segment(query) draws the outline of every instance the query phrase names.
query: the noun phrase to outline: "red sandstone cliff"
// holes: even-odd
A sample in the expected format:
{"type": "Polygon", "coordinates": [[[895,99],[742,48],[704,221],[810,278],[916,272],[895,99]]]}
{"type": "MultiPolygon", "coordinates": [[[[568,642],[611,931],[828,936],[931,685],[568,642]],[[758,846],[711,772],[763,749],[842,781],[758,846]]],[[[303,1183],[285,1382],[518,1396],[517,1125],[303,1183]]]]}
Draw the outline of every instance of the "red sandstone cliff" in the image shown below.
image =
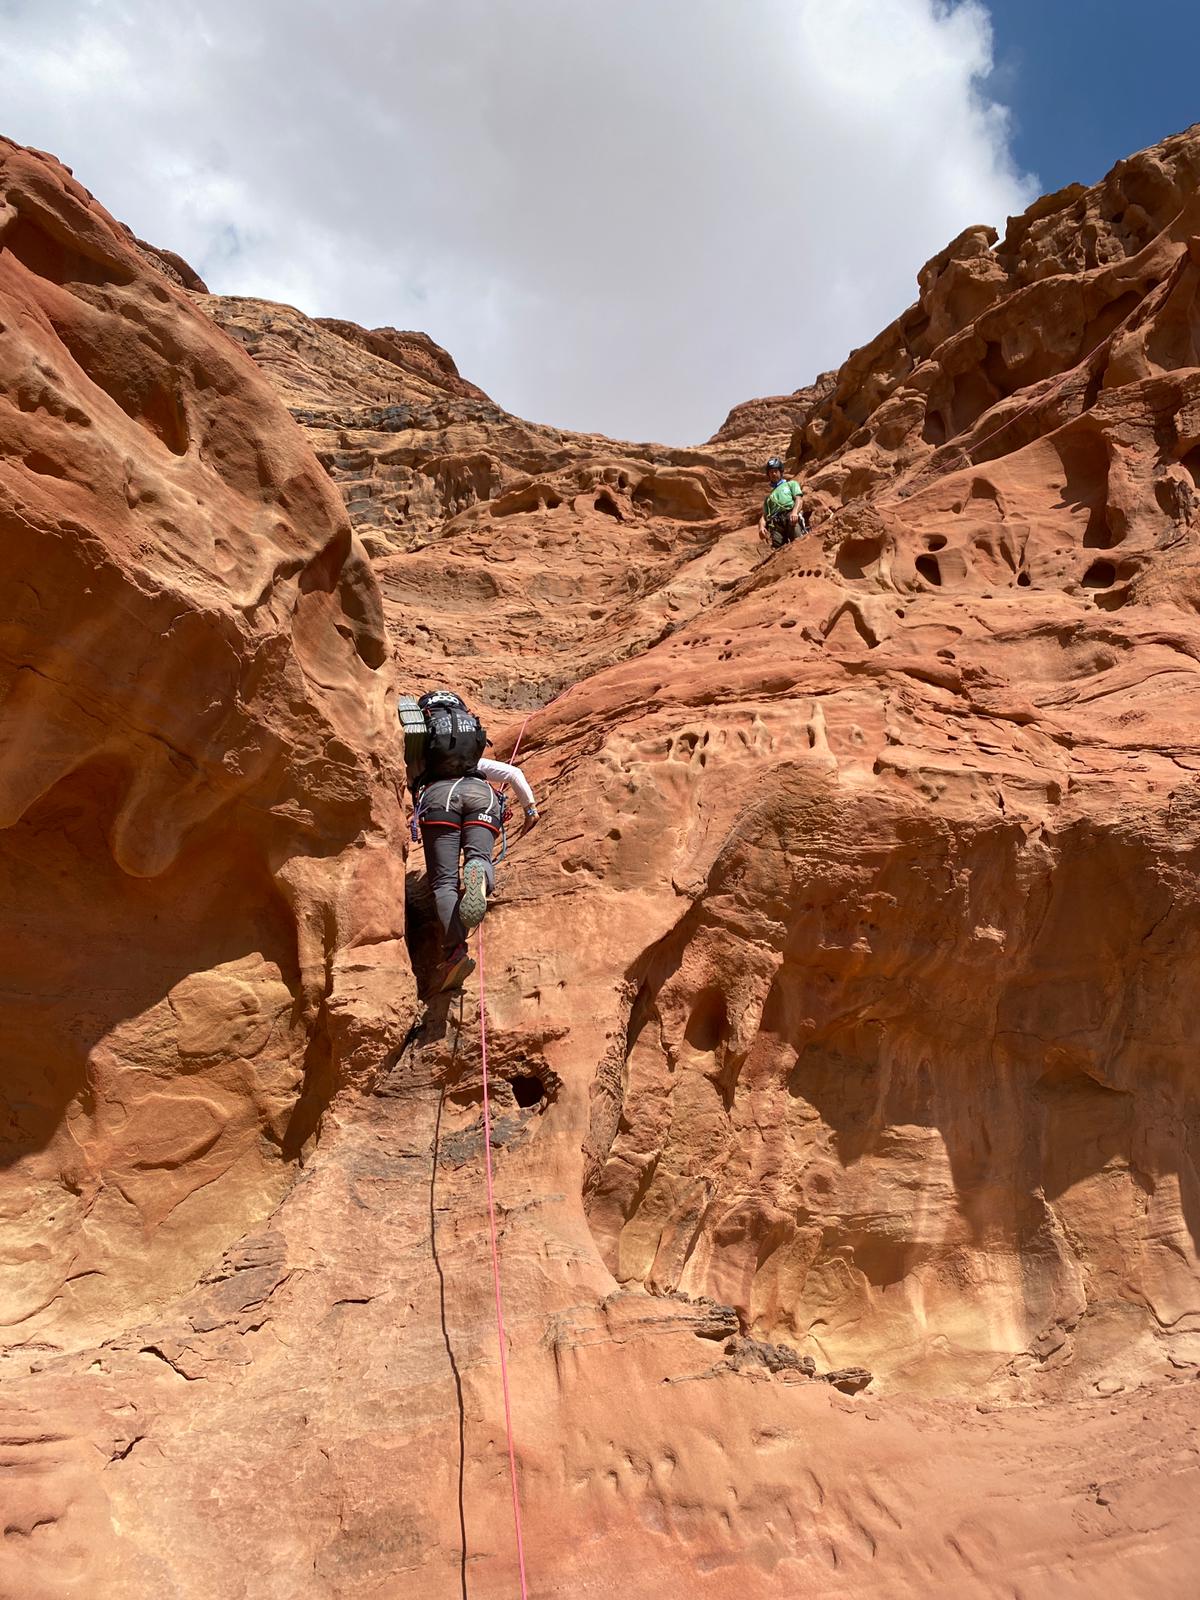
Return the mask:
{"type": "MultiPolygon", "coordinates": [[[[402,844],[386,696],[395,682],[464,684],[526,753],[546,820],[513,850],[485,929],[502,1242],[532,1592],[650,1596],[674,1580],[700,1596],[1187,1594],[1195,1566],[1200,1292],[1196,1053],[1200,460],[1200,130],[1123,162],[1102,185],[1045,198],[996,240],[971,229],[921,271],[918,305],[811,391],[738,408],[710,445],[682,451],[561,433],[507,416],[418,335],[366,331],[167,280],[52,162],[4,146],[0,265],[5,547],[18,621],[4,624],[8,1039],[6,1539],[0,1593],[144,1596],[494,1596],[515,1592],[481,1175],[480,1076],[473,1003],[416,1009],[403,928],[402,844]],[[812,537],[766,562],[754,535],[759,459],[788,435],[818,512],[812,537]],[[805,1376],[802,1360],[875,1374],[855,1398],[805,1376]]],[[[423,882],[411,862],[409,946],[422,966],[423,882]]]]}

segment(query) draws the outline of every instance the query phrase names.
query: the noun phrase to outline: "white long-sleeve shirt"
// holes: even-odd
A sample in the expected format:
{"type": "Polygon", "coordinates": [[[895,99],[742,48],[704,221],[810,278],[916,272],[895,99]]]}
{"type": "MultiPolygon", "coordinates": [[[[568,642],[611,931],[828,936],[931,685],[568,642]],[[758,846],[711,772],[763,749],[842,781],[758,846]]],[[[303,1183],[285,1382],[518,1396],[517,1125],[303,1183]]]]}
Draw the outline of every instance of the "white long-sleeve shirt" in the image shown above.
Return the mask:
{"type": "Polygon", "coordinates": [[[481,776],[490,782],[511,785],[524,808],[536,807],[533,791],[520,768],[514,765],[482,757],[476,764],[476,769],[481,776]]]}

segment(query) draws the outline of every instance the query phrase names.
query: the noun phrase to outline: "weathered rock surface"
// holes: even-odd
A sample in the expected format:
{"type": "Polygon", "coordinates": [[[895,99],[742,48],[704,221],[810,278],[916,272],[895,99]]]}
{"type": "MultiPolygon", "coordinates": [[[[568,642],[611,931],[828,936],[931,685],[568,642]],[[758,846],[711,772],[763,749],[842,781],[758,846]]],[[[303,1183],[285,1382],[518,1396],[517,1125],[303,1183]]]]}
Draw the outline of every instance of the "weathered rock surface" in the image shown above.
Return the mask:
{"type": "Polygon", "coordinates": [[[725,449],[677,450],[566,433],[513,418],[460,378],[443,352],[418,367],[393,360],[396,340],[416,337],[307,318],[290,308],[241,299],[202,297],[197,303],[246,347],[274,383],[340,489],[380,582],[388,628],[400,670],[425,677],[447,674],[491,705],[529,710],[600,667],[644,649],[726,590],[748,569],[755,549],[752,536],[726,537],[744,529],[750,484],[743,456],[725,449]]]}
{"type": "MultiPolygon", "coordinates": [[[[289,1022],[257,1049],[307,1133],[335,1086],[302,1174],[274,1147],[251,1198],[177,1225],[175,1275],[160,1296],[125,1287],[97,1313],[57,1297],[39,1341],[15,1334],[3,1391],[9,1523],[0,1590],[49,1596],[499,1596],[516,1590],[483,1187],[477,1001],[434,1003],[400,1050],[412,978],[397,978],[394,822],[373,582],[402,681],[466,685],[539,787],[545,821],[513,849],[484,932],[497,1181],[519,1464],[532,1594],[656,1596],[673,1581],[701,1597],[1186,1595],[1200,1554],[1200,1206],[1196,1058],[1200,465],[1200,129],[1123,163],[1102,185],[1043,199],[998,243],[971,229],[921,272],[919,304],[798,403],[793,455],[817,508],[812,536],[766,561],[754,535],[760,455],[787,445],[788,401],[740,406],[713,443],[687,452],[557,433],[509,418],[418,336],[310,321],[287,308],[192,295],[261,365],[341,490],[372,567],[326,565],[322,615],[307,629],[286,576],[249,618],[213,561],[160,571],[183,537],[135,521],[121,552],[212,609],[239,663],[262,627],[280,655],[269,701],[240,686],[230,734],[157,689],[151,709],[193,761],[261,722],[277,739],[250,789],[188,823],[175,857],[121,841],[119,773],[80,793],[68,768],[8,833],[37,851],[28,899],[55,994],[13,1010],[31,1036],[99,1010],[134,1014],[118,984],[165,940],[162,903],[139,899],[116,927],[125,958],[94,974],[88,909],[155,892],[191,862],[187,982],[227,984],[225,947],[275,962],[289,1022]],[[328,916],[277,916],[329,952],[322,992],[259,931],[291,805],[313,821],[291,882],[340,885],[342,914],[367,905],[383,934],[328,916]],[[68,952],[97,998],[62,998],[68,952]],[[344,663],[332,685],[305,665],[309,647],[344,663]]],[[[232,371],[223,404],[277,441],[251,478],[191,444],[171,460],[203,507],[268,502],[304,483],[306,561],[345,533],[344,515],[245,361],[165,288],[174,340],[232,371]]],[[[150,722],[130,623],[104,644],[101,725],[112,741],[150,722]]],[[[195,1079],[178,1037],[156,1022],[131,1034],[171,1093],[195,1079]]],[[[91,1105],[81,1089],[12,1169],[31,1196],[50,1192],[40,1156],[91,1105]]],[[[238,1012],[222,986],[194,1003],[189,1039],[222,1039],[238,1012]]],[[[204,1153],[137,1168],[145,1196],[168,1195],[204,1153]]],[[[5,248],[23,305],[68,292],[5,248]]],[[[90,528],[60,471],[45,512],[90,528]]],[[[117,316],[124,301],[76,276],[72,298],[117,316]]],[[[128,406],[90,425],[123,459],[128,406]]],[[[109,224],[76,195],[69,237],[109,224]]],[[[24,491],[23,446],[4,456],[2,481],[24,491]]],[[[13,659],[45,660],[47,635],[31,630],[13,659]]],[[[185,412],[220,386],[184,377],[185,412]]],[[[191,682],[221,682],[195,648],[191,682]]],[[[425,907],[412,872],[413,949],[425,907]]]]}
{"type": "Polygon", "coordinates": [[[764,455],[770,454],[778,437],[783,434],[792,434],[798,426],[804,425],[815,407],[831,393],[838,375],[833,371],[820,374],[812,385],[800,388],[789,395],[759,398],[734,406],[709,444],[725,444],[737,441],[741,448],[752,448],[761,442],[767,445],[764,455]]]}
{"type": "Polygon", "coordinates": [[[394,759],[380,593],[337,496],[258,372],[142,255],[55,161],[4,143],[0,145],[0,583],[5,601],[0,628],[0,846],[4,1077],[0,1324],[15,1344],[77,1342],[188,1286],[215,1255],[273,1208],[336,1080],[367,1072],[407,1030],[413,993],[403,946],[399,812],[386,778],[394,759]]]}

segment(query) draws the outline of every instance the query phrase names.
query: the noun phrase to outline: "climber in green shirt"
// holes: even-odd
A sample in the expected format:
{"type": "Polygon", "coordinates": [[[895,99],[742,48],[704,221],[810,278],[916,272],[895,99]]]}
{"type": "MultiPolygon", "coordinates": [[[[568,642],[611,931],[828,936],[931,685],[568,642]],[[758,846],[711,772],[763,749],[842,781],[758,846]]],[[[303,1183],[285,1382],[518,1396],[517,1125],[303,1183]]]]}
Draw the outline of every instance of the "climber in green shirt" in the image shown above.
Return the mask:
{"type": "Polygon", "coordinates": [[[807,530],[801,507],[804,490],[795,480],[786,478],[783,460],[773,456],[766,464],[767,476],[772,486],[763,503],[763,511],[759,521],[760,536],[769,542],[773,549],[779,549],[807,530]]]}

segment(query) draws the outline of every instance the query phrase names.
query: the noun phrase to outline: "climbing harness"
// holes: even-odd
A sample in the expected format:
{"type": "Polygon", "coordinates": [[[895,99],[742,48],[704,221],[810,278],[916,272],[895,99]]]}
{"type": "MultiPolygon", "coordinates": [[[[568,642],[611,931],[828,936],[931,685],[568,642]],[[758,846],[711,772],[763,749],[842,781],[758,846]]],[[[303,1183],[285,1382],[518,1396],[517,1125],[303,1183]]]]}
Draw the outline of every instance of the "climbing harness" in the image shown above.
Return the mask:
{"type": "Polygon", "coordinates": [[[506,1351],[506,1337],[500,1279],[491,1151],[491,1127],[487,1059],[486,1004],[483,927],[479,926],[478,933],[479,972],[479,1021],[482,1068],[485,1166],[492,1266],[501,1374],[521,1599],[528,1600],[519,1494],[518,1490],[506,1351]]]}

